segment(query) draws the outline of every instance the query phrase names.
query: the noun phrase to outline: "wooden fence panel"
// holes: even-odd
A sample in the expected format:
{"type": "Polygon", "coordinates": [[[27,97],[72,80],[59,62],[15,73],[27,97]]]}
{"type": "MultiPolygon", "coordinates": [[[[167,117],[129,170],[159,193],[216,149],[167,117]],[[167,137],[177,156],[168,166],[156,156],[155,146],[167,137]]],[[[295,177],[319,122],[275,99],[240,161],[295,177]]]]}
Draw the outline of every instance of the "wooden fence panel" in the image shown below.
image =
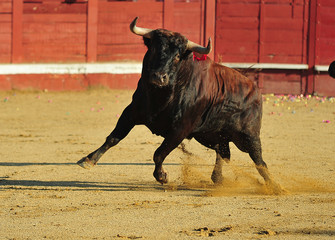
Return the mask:
{"type": "Polygon", "coordinates": [[[295,2],[284,0],[271,0],[263,1],[263,8],[261,9],[261,1],[250,0],[242,1],[237,1],[217,0],[216,25],[216,56],[219,61],[228,62],[255,62],[278,63],[305,63],[307,57],[303,58],[304,44],[306,44],[306,35],[304,29],[304,1],[295,1],[295,2]]]}
{"type": "MultiPolygon", "coordinates": [[[[325,73],[325,66],[335,60],[335,0],[161,0],[114,1],[110,0],[0,0],[0,63],[56,63],[122,61],[141,61],[146,50],[142,38],[129,32],[129,23],[137,16],[141,17],[137,25],[148,28],[164,28],[181,33],[191,40],[200,44],[206,44],[208,37],[212,36],[214,48],[214,58],[220,62],[240,63],[269,63],[277,66],[284,63],[302,65],[304,70],[278,70],[264,69],[260,72],[256,72],[252,75],[264,92],[289,93],[310,93],[314,92],[327,95],[335,95],[334,81],[325,73]]],[[[53,89],[79,88],[91,83],[77,76],[80,81],[74,80],[69,74],[67,83],[60,83],[53,89]]],[[[13,77],[16,86],[20,86],[19,82],[24,81],[24,86],[32,81],[30,77],[25,80],[20,75],[13,77]]],[[[2,76],[0,80],[0,87],[10,88],[10,81],[2,76]]],[[[107,86],[116,86],[108,81],[107,73],[98,78],[107,86]]],[[[34,86],[44,86],[43,77],[38,75],[40,80],[34,86]]],[[[138,72],[130,78],[133,86],[138,72]]],[[[116,81],[114,76],[111,81],[116,81]]]]}
{"type": "Polygon", "coordinates": [[[259,74],[261,74],[263,79],[261,80],[263,81],[262,86],[262,92],[265,93],[290,94],[300,94],[303,92],[302,85],[302,81],[301,72],[298,70],[282,71],[284,70],[264,70],[259,74]]]}
{"type": "MultiPolygon", "coordinates": [[[[328,65],[335,60],[335,1],[331,0],[317,0],[316,6],[317,6],[316,12],[315,41],[315,65],[328,65]]],[[[335,80],[329,77],[327,73],[324,72],[317,75],[313,75],[313,91],[319,94],[331,96],[335,96],[335,80]]]]}
{"type": "Polygon", "coordinates": [[[317,94],[325,96],[335,96],[335,79],[333,79],[329,76],[327,72],[325,72],[315,75],[315,80],[314,87],[315,85],[314,92],[317,94]]]}
{"type": "Polygon", "coordinates": [[[86,62],[86,57],[87,14],[87,4],[83,2],[68,4],[61,0],[55,1],[50,1],[36,2],[38,3],[30,2],[24,3],[23,8],[23,35],[22,39],[23,51],[23,62],[86,62]]]}
{"type": "Polygon", "coordinates": [[[297,64],[306,63],[307,58],[302,58],[303,54],[304,46],[306,43],[306,37],[304,29],[304,13],[303,2],[299,3],[290,1],[275,1],[265,1],[264,14],[264,34],[263,32],[264,39],[263,50],[260,57],[261,62],[274,63],[286,63],[297,64]]]}
{"type": "Polygon", "coordinates": [[[176,2],[174,5],[174,10],[173,14],[174,18],[173,18],[175,23],[174,26],[171,30],[182,33],[185,36],[192,41],[201,44],[203,40],[202,37],[202,26],[203,28],[202,15],[203,9],[200,0],[196,2],[176,2]]]}
{"type": "Polygon", "coordinates": [[[0,54],[0,63],[7,63],[11,61],[11,57],[12,31],[12,1],[10,0],[4,0],[0,2],[0,54]]]}
{"type": "Polygon", "coordinates": [[[142,38],[131,33],[129,27],[130,22],[137,16],[139,16],[138,26],[149,28],[159,28],[163,27],[163,2],[112,2],[100,0],[98,10],[98,32],[97,61],[133,60],[141,61],[146,50],[142,38]]]}
{"type": "Polygon", "coordinates": [[[233,1],[226,0],[217,0],[216,25],[216,35],[215,56],[217,61],[236,63],[270,63],[279,66],[278,64],[298,64],[306,66],[303,71],[263,69],[259,74],[255,74],[255,79],[264,92],[289,93],[311,93],[315,92],[322,95],[335,95],[334,80],[329,77],[324,70],[326,66],[335,60],[335,1],[331,0],[240,0],[233,1]],[[323,65],[321,73],[316,71],[316,65],[323,65]]]}
{"type": "Polygon", "coordinates": [[[258,56],[258,34],[259,22],[258,18],[259,14],[259,6],[258,1],[251,0],[243,1],[236,1],[218,0],[216,8],[216,34],[215,53],[215,57],[218,61],[227,62],[257,62],[258,56]]]}
{"type": "Polygon", "coordinates": [[[0,3],[0,14],[11,14],[12,12],[12,0],[2,0],[0,3]]]}
{"type": "Polygon", "coordinates": [[[315,61],[317,65],[328,65],[335,60],[335,0],[319,0],[318,3],[316,33],[317,31],[316,42],[317,40],[316,47],[316,52],[315,61]]]}

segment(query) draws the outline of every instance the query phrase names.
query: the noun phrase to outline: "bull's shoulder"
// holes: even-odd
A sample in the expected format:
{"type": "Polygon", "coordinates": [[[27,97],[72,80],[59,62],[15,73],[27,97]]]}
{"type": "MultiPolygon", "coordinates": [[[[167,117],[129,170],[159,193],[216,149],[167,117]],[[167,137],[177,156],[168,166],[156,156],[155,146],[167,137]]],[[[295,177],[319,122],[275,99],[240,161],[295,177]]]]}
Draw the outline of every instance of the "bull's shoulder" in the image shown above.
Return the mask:
{"type": "Polygon", "coordinates": [[[213,63],[212,65],[213,73],[218,77],[227,82],[233,81],[234,82],[241,82],[252,83],[252,81],[250,79],[240,72],[236,70],[220,64],[218,63],[213,63]]]}
{"type": "Polygon", "coordinates": [[[214,80],[218,82],[218,86],[220,86],[221,90],[221,96],[220,101],[227,102],[236,102],[237,105],[246,107],[250,104],[256,104],[254,103],[260,104],[261,100],[261,94],[258,88],[256,83],[238,71],[234,69],[227,67],[217,63],[213,63],[211,73],[214,80]]]}
{"type": "Polygon", "coordinates": [[[212,72],[215,78],[224,83],[226,90],[234,92],[235,90],[240,89],[249,90],[253,90],[257,87],[254,81],[250,80],[250,79],[240,72],[236,70],[220,64],[216,63],[215,62],[212,66],[212,72]]]}

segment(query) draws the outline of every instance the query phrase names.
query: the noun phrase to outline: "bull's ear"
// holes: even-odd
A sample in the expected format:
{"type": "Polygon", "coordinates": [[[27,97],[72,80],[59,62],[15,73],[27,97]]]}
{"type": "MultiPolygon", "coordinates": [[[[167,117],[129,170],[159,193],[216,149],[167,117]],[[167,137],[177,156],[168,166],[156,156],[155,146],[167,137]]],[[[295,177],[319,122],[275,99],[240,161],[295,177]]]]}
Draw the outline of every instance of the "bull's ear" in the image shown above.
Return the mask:
{"type": "Polygon", "coordinates": [[[190,54],[192,54],[192,51],[186,49],[184,53],[182,54],[181,55],[181,59],[184,60],[182,59],[187,59],[190,54]]]}

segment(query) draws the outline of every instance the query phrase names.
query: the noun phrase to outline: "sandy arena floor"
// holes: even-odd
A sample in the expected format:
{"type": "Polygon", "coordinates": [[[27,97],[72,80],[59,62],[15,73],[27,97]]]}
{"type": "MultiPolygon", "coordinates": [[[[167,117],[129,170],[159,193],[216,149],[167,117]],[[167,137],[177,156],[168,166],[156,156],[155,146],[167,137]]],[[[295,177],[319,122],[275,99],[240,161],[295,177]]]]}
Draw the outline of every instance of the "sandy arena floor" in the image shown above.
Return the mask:
{"type": "Polygon", "coordinates": [[[152,157],[155,150],[162,142],[162,138],[154,135],[143,126],[138,126],[118,145],[105,154],[96,167],[89,171],[76,166],[76,162],[101,145],[114,127],[122,111],[131,99],[132,91],[123,91],[98,89],[82,92],[51,93],[47,92],[0,92],[0,134],[1,148],[0,171],[0,239],[194,239],[330,239],[335,237],[335,100],[313,97],[264,96],[264,111],[262,132],[263,156],[277,182],[288,191],[284,195],[269,195],[249,156],[231,144],[232,162],[224,166],[225,185],[216,188],[209,180],[215,159],[215,153],[198,144],[195,140],[184,141],[186,149],[194,155],[185,155],[180,148],[172,152],[165,161],[165,168],[169,174],[170,183],[163,186],[157,183],[152,175],[154,168],[152,157]]]}

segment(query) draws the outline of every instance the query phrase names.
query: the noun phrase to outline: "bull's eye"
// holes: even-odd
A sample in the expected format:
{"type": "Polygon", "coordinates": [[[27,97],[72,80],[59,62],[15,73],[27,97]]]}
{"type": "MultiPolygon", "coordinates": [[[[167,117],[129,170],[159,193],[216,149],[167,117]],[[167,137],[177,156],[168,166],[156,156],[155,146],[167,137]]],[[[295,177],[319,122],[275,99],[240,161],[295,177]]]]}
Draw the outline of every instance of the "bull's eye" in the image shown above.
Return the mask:
{"type": "Polygon", "coordinates": [[[180,59],[180,54],[178,53],[175,57],[175,61],[179,61],[180,59]]]}

